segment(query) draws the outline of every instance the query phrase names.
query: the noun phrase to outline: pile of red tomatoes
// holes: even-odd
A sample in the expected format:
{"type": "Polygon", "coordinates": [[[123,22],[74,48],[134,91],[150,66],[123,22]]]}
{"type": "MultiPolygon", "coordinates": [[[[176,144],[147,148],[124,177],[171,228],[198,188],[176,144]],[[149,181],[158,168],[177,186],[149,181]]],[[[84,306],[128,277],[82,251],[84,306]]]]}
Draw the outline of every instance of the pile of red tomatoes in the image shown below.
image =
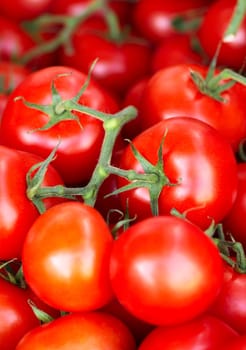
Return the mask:
{"type": "Polygon", "coordinates": [[[0,322],[0,350],[76,350],[246,350],[246,145],[246,1],[237,0],[40,0],[33,3],[27,0],[0,2],[0,322]]]}

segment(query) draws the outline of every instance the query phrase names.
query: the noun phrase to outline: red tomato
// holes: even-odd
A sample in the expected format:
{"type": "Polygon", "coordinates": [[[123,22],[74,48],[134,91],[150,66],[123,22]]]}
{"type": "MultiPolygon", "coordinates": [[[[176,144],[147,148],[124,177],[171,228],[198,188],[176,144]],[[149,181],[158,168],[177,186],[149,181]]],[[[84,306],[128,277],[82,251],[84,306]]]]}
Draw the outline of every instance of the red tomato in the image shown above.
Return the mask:
{"type": "Polygon", "coordinates": [[[202,55],[202,54],[196,51],[192,36],[176,33],[171,35],[170,35],[158,44],[153,53],[152,58],[152,65],[151,63],[152,73],[164,68],[171,66],[185,63],[196,64],[202,64],[205,60],[202,55]]]}
{"type": "Polygon", "coordinates": [[[239,143],[246,135],[246,119],[244,102],[241,98],[239,91],[240,84],[235,85],[221,94],[226,102],[220,102],[211,97],[200,92],[191,77],[191,71],[196,72],[205,77],[209,67],[187,64],[183,64],[162,69],[155,73],[149,81],[144,91],[142,99],[140,114],[143,129],[147,128],[163,119],[172,118],[179,116],[186,116],[198,119],[210,125],[216,129],[229,140],[234,150],[237,150],[239,143]]]}
{"type": "Polygon", "coordinates": [[[226,217],[224,218],[223,222],[224,232],[230,232],[236,241],[241,242],[246,250],[246,224],[243,219],[246,215],[246,163],[237,163],[238,181],[238,188],[236,198],[233,206],[226,217]]]}
{"type": "Polygon", "coordinates": [[[39,320],[37,319],[28,303],[28,295],[26,291],[0,278],[0,317],[1,321],[0,334],[0,346],[1,350],[15,350],[17,344],[22,337],[30,330],[36,327],[40,324],[39,320]]]}
{"type": "Polygon", "coordinates": [[[221,319],[233,328],[242,335],[246,333],[246,274],[237,272],[227,264],[224,264],[224,280],[223,285],[221,291],[215,301],[211,307],[209,312],[217,317],[221,319]]]}
{"type": "MultiPolygon", "coordinates": [[[[221,43],[226,30],[230,21],[237,2],[236,0],[217,0],[212,3],[204,17],[198,32],[198,37],[202,47],[209,57],[212,59],[218,47],[219,43],[221,43]],[[212,29],[212,36],[211,33],[211,27],[212,29]]],[[[243,66],[246,55],[246,15],[244,19],[235,35],[228,40],[223,42],[220,51],[217,61],[218,65],[229,67],[238,70],[243,66]]]]}
{"type": "Polygon", "coordinates": [[[68,54],[64,48],[60,54],[60,64],[73,67],[83,72],[87,72],[93,61],[98,57],[98,61],[95,66],[92,73],[92,77],[96,80],[103,86],[112,92],[123,95],[130,86],[149,72],[151,57],[151,51],[148,43],[139,38],[128,35],[116,40],[112,38],[108,37],[106,30],[101,29],[98,34],[96,28],[88,28],[82,23],[73,35],[71,40],[74,52],[68,54]]]}
{"type": "MultiPolygon", "coordinates": [[[[43,105],[52,104],[51,84],[53,81],[61,99],[69,99],[75,97],[78,93],[85,81],[86,75],[70,67],[56,66],[52,66],[47,68],[39,70],[29,75],[13,92],[10,97],[2,118],[2,123],[0,129],[0,142],[11,147],[35,153],[46,158],[55,147],[60,143],[57,152],[57,156],[53,163],[58,170],[67,185],[78,185],[88,181],[93,171],[97,161],[101,147],[104,135],[104,131],[102,122],[95,118],[81,113],[75,113],[79,118],[81,125],[76,120],[68,120],[62,121],[47,130],[30,132],[45,125],[48,121],[60,116],[53,109],[50,116],[38,110],[26,106],[22,100],[15,101],[16,96],[21,96],[26,100],[33,103],[43,105]]],[[[118,107],[114,99],[95,83],[91,80],[89,85],[79,100],[79,104],[88,106],[96,110],[112,113],[117,111],[118,107]]]]}
{"type": "Polygon", "coordinates": [[[112,297],[112,292],[109,277],[109,260],[113,239],[110,231],[106,223],[97,210],[82,203],[78,202],[68,202],[59,204],[53,207],[48,210],[38,218],[29,230],[24,244],[22,258],[24,276],[28,284],[38,297],[49,305],[55,308],[67,311],[80,311],[97,309],[110,301],[112,297]]]}
{"type": "MultiPolygon", "coordinates": [[[[36,155],[11,149],[4,146],[0,146],[0,225],[0,260],[6,260],[14,258],[20,258],[23,242],[27,233],[27,232],[32,224],[39,215],[38,211],[32,202],[27,198],[26,193],[27,188],[26,179],[27,171],[34,165],[42,161],[43,159],[36,155]]],[[[55,186],[53,185],[63,184],[61,177],[53,167],[49,166],[42,185],[55,186]]],[[[45,200],[46,208],[58,203],[63,200],[56,198],[51,198],[45,200]]]]}
{"type": "Polygon", "coordinates": [[[15,350],[29,350],[33,349],[37,350],[46,349],[53,350],[57,349],[104,350],[135,350],[136,346],[133,337],[128,329],[121,321],[109,314],[97,312],[92,312],[90,313],[79,313],[67,315],[62,317],[42,326],[38,327],[24,336],[17,346],[15,350]]]}
{"type": "Polygon", "coordinates": [[[50,4],[51,4],[52,0],[35,0],[35,2],[28,0],[15,0],[14,2],[10,1],[1,1],[0,4],[0,12],[5,16],[15,21],[20,21],[33,19],[47,12],[48,12],[50,4]]]}
{"type": "MultiPolygon", "coordinates": [[[[36,45],[35,41],[32,38],[27,32],[25,32],[20,23],[15,22],[15,21],[1,15],[0,18],[0,34],[1,32],[0,41],[0,60],[9,61],[14,60],[18,62],[29,50],[33,49],[36,45]]],[[[31,60],[25,65],[34,70],[43,67],[50,65],[53,61],[54,57],[52,53],[39,56],[31,60]]]]}
{"type": "Polygon", "coordinates": [[[182,17],[190,20],[196,16],[196,10],[202,9],[205,7],[207,7],[210,2],[209,0],[175,0],[171,1],[155,0],[143,0],[136,2],[135,7],[133,10],[133,16],[132,23],[141,34],[152,42],[156,43],[172,34],[177,32],[173,25],[173,20],[177,17],[182,17]]]}
{"type": "Polygon", "coordinates": [[[219,251],[212,241],[201,229],[187,221],[173,216],[160,216],[143,220],[129,228],[114,241],[111,259],[110,272],[113,290],[120,303],[136,317],[150,323],[158,325],[172,325],[188,321],[203,313],[216,298],[221,288],[223,275],[222,262],[219,251]]]}
{"type": "MultiPolygon", "coordinates": [[[[158,182],[162,186],[158,202],[159,206],[159,214],[169,214],[174,207],[181,213],[186,213],[188,219],[205,230],[211,223],[212,217],[217,224],[228,214],[234,202],[237,189],[237,174],[236,161],[232,149],[227,141],[214,129],[201,121],[185,117],[178,117],[164,120],[139,134],[132,142],[141,155],[154,165],[158,162],[158,151],[165,133],[167,133],[162,148],[163,171],[166,178],[158,182]]],[[[153,215],[150,209],[150,196],[147,188],[141,187],[120,193],[123,208],[126,208],[127,200],[130,217],[137,215],[138,220],[148,217],[153,215]]],[[[135,157],[129,144],[123,153],[119,165],[123,169],[132,169],[139,173],[144,173],[143,167],[135,157]]],[[[121,176],[118,181],[119,188],[130,183],[121,176]]]]}
{"type": "Polygon", "coordinates": [[[229,327],[227,324],[220,320],[210,316],[205,315],[188,323],[168,328],[163,326],[158,327],[149,334],[143,341],[138,350],[197,350],[214,350],[225,349],[226,344],[230,341],[236,341],[240,338],[237,335],[236,331],[229,327]]]}

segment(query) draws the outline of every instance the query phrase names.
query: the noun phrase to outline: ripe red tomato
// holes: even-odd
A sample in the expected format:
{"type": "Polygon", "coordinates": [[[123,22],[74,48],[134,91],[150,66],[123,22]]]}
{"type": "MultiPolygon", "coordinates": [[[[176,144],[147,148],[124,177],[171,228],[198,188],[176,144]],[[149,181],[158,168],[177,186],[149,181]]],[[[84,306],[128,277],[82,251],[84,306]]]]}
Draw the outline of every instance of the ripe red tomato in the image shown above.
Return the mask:
{"type": "Polygon", "coordinates": [[[64,316],[49,323],[39,327],[28,333],[24,336],[17,346],[15,350],[29,350],[33,349],[37,350],[46,349],[52,350],[59,349],[101,350],[135,350],[136,346],[133,337],[128,329],[121,321],[109,314],[101,312],[91,312],[89,313],[77,313],[64,316]]]}
{"type": "MultiPolygon", "coordinates": [[[[230,144],[214,129],[201,121],[185,117],[165,119],[139,134],[132,142],[141,155],[154,165],[158,160],[158,153],[163,137],[167,132],[162,148],[163,171],[166,177],[163,181],[161,191],[158,202],[160,215],[170,213],[171,209],[175,208],[181,213],[186,213],[188,219],[204,229],[208,228],[213,218],[217,224],[228,214],[234,202],[237,189],[237,174],[236,161],[230,144]]],[[[123,209],[127,202],[130,217],[137,216],[137,221],[153,215],[150,208],[150,196],[147,188],[141,187],[120,193],[123,209]]],[[[123,169],[132,169],[139,173],[144,173],[143,167],[134,155],[130,145],[123,152],[119,165],[123,169]]],[[[130,183],[121,176],[118,181],[119,188],[130,183]]]]}
{"type": "Polygon", "coordinates": [[[29,296],[26,291],[0,278],[0,317],[1,321],[0,334],[0,348],[3,350],[15,350],[17,344],[22,337],[30,330],[36,327],[40,324],[39,320],[37,319],[28,303],[28,298],[29,296]]]}
{"type": "Polygon", "coordinates": [[[221,288],[223,272],[222,261],[219,251],[212,241],[201,229],[187,221],[173,216],[160,216],[143,220],[129,228],[114,241],[111,259],[110,272],[113,290],[120,303],[135,316],[149,323],[160,325],[173,325],[191,320],[206,311],[217,296],[221,288]]]}
{"type": "MultiPolygon", "coordinates": [[[[0,225],[0,260],[6,260],[14,258],[20,258],[21,256],[22,245],[28,230],[32,224],[39,215],[38,211],[32,202],[27,198],[26,193],[27,188],[26,179],[26,175],[29,169],[34,165],[44,160],[37,155],[15,150],[4,146],[0,146],[0,225]]],[[[60,184],[63,185],[63,182],[60,176],[52,166],[49,166],[42,185],[51,186],[60,184]]],[[[46,208],[47,208],[64,200],[63,199],[53,198],[48,198],[45,202],[46,208]]]]}
{"type": "Polygon", "coordinates": [[[149,79],[143,94],[139,118],[141,119],[143,129],[147,128],[163,119],[172,118],[179,116],[186,116],[198,119],[212,126],[228,139],[234,150],[237,150],[240,142],[246,135],[246,119],[244,102],[239,91],[241,84],[237,84],[221,94],[226,102],[220,102],[209,96],[200,92],[198,88],[191,78],[191,72],[197,72],[204,78],[208,71],[208,67],[188,64],[174,66],[165,68],[158,71],[149,79]]]}
{"type": "Polygon", "coordinates": [[[208,6],[211,0],[175,0],[171,1],[155,0],[142,0],[135,3],[135,7],[133,10],[133,15],[132,24],[141,34],[152,42],[157,43],[161,40],[166,38],[170,35],[177,32],[173,25],[173,20],[177,17],[181,16],[187,19],[191,19],[191,18],[196,16],[196,10],[201,9],[208,6]]]}
{"type": "Polygon", "coordinates": [[[224,350],[227,343],[237,341],[239,338],[235,330],[234,330],[221,320],[204,314],[204,316],[184,324],[168,328],[163,326],[158,327],[149,334],[143,341],[138,350],[191,350],[195,349],[208,350],[217,350],[222,349],[224,350]]]}
{"type": "Polygon", "coordinates": [[[237,2],[236,0],[217,0],[212,3],[203,19],[203,20],[198,31],[198,37],[202,47],[208,56],[212,59],[220,43],[222,44],[217,61],[217,65],[229,67],[238,70],[243,66],[246,55],[246,15],[236,34],[228,40],[222,42],[223,37],[228,26],[237,2]],[[212,36],[211,33],[211,27],[212,29],[212,36]]]}
{"type": "MultiPolygon", "coordinates": [[[[86,75],[70,67],[56,66],[50,66],[30,74],[13,92],[10,97],[3,115],[0,130],[0,142],[10,147],[16,148],[34,153],[46,158],[58,144],[60,142],[57,152],[57,156],[53,163],[56,168],[59,172],[67,185],[78,185],[83,184],[88,181],[93,171],[97,161],[101,147],[104,135],[104,130],[101,121],[93,117],[80,113],[75,113],[79,118],[81,125],[76,120],[68,120],[62,121],[47,130],[30,132],[45,125],[51,119],[59,116],[54,109],[51,111],[51,115],[29,107],[24,104],[23,100],[15,100],[16,97],[21,96],[27,101],[37,104],[43,105],[52,104],[52,99],[51,84],[53,82],[61,98],[66,99],[73,98],[78,93],[85,81],[86,75]]],[[[79,100],[80,104],[85,105],[97,110],[112,113],[118,111],[118,106],[114,99],[95,83],[91,80],[89,85],[79,100]]]]}
{"type": "Polygon", "coordinates": [[[233,236],[235,240],[243,244],[244,248],[246,248],[246,224],[243,219],[246,214],[246,163],[237,163],[238,181],[238,188],[236,198],[234,203],[231,209],[226,217],[224,218],[223,223],[224,231],[229,233],[233,236]]]}
{"type": "Polygon", "coordinates": [[[246,274],[237,272],[227,264],[224,264],[224,280],[222,288],[218,296],[215,301],[212,305],[209,311],[211,314],[221,319],[242,335],[246,334],[246,274]]]}
{"type": "Polygon", "coordinates": [[[122,96],[130,86],[148,73],[150,69],[151,56],[151,52],[149,44],[138,37],[134,37],[130,34],[121,38],[110,38],[105,29],[102,29],[98,32],[97,28],[88,28],[83,22],[73,35],[71,40],[74,51],[72,54],[64,48],[59,55],[60,59],[60,64],[73,67],[83,72],[87,72],[94,60],[99,58],[92,72],[92,77],[111,92],[116,93],[122,96]]]}
{"type": "Polygon", "coordinates": [[[28,284],[38,297],[49,305],[55,308],[67,311],[76,311],[93,310],[101,307],[110,301],[112,297],[112,292],[109,277],[109,260],[113,239],[110,231],[106,223],[97,210],[80,202],[68,202],[59,204],[49,209],[37,219],[28,232],[23,249],[22,260],[24,276],[28,284]]]}

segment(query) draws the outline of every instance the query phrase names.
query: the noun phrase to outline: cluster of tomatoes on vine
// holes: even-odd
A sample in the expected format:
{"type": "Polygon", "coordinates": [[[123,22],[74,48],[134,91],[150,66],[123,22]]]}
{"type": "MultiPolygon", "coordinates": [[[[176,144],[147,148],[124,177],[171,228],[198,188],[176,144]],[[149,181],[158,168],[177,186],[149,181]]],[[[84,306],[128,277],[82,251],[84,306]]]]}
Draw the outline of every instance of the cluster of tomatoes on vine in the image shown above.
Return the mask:
{"type": "Polygon", "coordinates": [[[245,69],[246,45],[246,4],[240,0],[186,0],[180,1],[144,0],[40,0],[31,6],[29,1],[0,2],[0,278],[0,349],[5,350],[51,349],[116,350],[198,350],[246,350],[246,222],[246,165],[245,161],[246,115],[246,86],[245,69]]]}

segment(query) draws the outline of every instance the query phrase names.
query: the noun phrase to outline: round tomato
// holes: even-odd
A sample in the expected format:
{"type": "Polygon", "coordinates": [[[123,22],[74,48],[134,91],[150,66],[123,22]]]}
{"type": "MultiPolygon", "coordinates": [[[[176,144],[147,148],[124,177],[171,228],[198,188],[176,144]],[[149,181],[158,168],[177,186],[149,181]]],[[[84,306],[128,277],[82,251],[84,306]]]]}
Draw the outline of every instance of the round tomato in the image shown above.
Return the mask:
{"type": "MultiPolygon", "coordinates": [[[[86,75],[70,67],[58,66],[53,66],[36,71],[31,74],[14,90],[9,98],[7,105],[3,114],[0,130],[0,142],[10,147],[35,153],[45,158],[49,155],[54,148],[60,143],[53,164],[59,172],[67,185],[77,185],[82,184],[89,180],[98,159],[104,135],[104,129],[101,121],[91,116],[81,113],[75,113],[79,119],[79,122],[75,120],[67,120],[61,121],[46,130],[37,130],[56,118],[60,117],[59,111],[56,113],[56,105],[63,99],[69,99],[75,97],[85,82],[86,75]],[[41,105],[49,105],[54,104],[47,113],[27,106],[22,99],[16,100],[15,98],[20,96],[26,101],[41,105]],[[57,91],[56,95],[52,94],[51,87],[52,81],[57,91]]],[[[114,99],[96,84],[91,80],[88,87],[80,98],[79,103],[97,110],[112,113],[118,111],[118,106],[114,99]]],[[[64,112],[65,119],[70,116],[68,112],[64,112]]]]}
{"type": "Polygon", "coordinates": [[[217,296],[221,288],[223,272],[222,261],[218,249],[209,237],[198,227],[183,219],[172,216],[160,216],[143,220],[133,225],[121,234],[114,242],[111,258],[110,273],[113,289],[116,297],[123,306],[138,318],[150,323],[158,325],[172,325],[188,321],[205,312],[217,296]]]}
{"type": "Polygon", "coordinates": [[[113,239],[110,231],[106,223],[97,210],[80,202],[65,202],[57,205],[49,209],[37,219],[28,232],[23,248],[22,259],[24,277],[30,287],[38,297],[49,305],[55,308],[67,311],[76,311],[93,310],[101,307],[111,300],[112,293],[109,276],[109,260],[113,239]]]}
{"type": "Polygon", "coordinates": [[[208,67],[191,64],[182,64],[175,66],[164,68],[156,72],[149,80],[143,93],[139,116],[143,129],[147,128],[163,119],[174,118],[178,116],[185,116],[200,120],[210,125],[220,132],[231,144],[234,150],[237,150],[239,144],[246,135],[246,119],[244,101],[241,97],[240,91],[241,84],[237,84],[222,93],[223,103],[206,94],[201,92],[192,79],[191,72],[205,77],[208,71],[208,67]]]}
{"type": "Polygon", "coordinates": [[[217,0],[212,3],[204,17],[202,22],[198,31],[198,36],[201,46],[208,56],[212,59],[220,43],[222,43],[217,60],[217,65],[229,67],[239,71],[243,66],[246,55],[246,15],[244,18],[236,34],[227,40],[223,41],[224,34],[228,26],[238,0],[217,0]],[[212,36],[211,33],[211,27],[212,29],[212,36]]]}
{"type": "Polygon", "coordinates": [[[212,305],[209,312],[219,318],[223,320],[235,330],[242,335],[246,333],[246,274],[237,272],[231,267],[227,264],[224,264],[224,280],[223,285],[221,291],[215,301],[212,305]]]}
{"type": "MultiPolygon", "coordinates": [[[[204,229],[208,228],[212,219],[217,223],[224,219],[230,210],[234,202],[237,189],[237,174],[236,161],[230,144],[214,129],[201,121],[185,117],[165,119],[141,133],[132,141],[133,145],[143,157],[153,165],[158,163],[158,152],[165,134],[162,150],[162,165],[157,173],[158,181],[149,188],[142,187],[134,188],[120,193],[123,208],[128,207],[130,217],[137,216],[137,221],[155,214],[150,207],[150,195],[151,187],[156,186],[160,192],[158,200],[159,214],[169,214],[173,208],[186,215],[188,219],[204,229]]],[[[131,169],[139,173],[146,173],[141,163],[135,156],[130,145],[123,152],[119,165],[123,169],[131,169]]],[[[119,188],[132,183],[121,176],[118,181],[119,188]]],[[[156,171],[150,169],[150,174],[156,171]]]]}
{"type": "Polygon", "coordinates": [[[3,350],[15,350],[17,344],[22,337],[30,330],[40,325],[39,321],[34,314],[31,307],[28,303],[29,296],[26,291],[0,278],[0,317],[1,321],[0,334],[0,348],[3,350]]]}
{"type": "Polygon", "coordinates": [[[207,7],[211,0],[175,0],[171,1],[155,0],[143,0],[136,2],[135,6],[133,9],[132,25],[146,38],[152,42],[157,43],[161,40],[166,38],[172,34],[177,32],[173,24],[174,19],[178,17],[189,20],[196,18],[196,9],[198,12],[205,7],[207,7]]]}
{"type": "Polygon", "coordinates": [[[143,341],[138,350],[193,350],[197,349],[202,350],[212,350],[225,349],[226,344],[229,342],[239,338],[235,330],[222,321],[214,317],[206,315],[190,322],[180,325],[167,328],[168,327],[160,326],[153,330],[143,341]]]}
{"type": "Polygon", "coordinates": [[[26,334],[19,343],[16,348],[16,350],[29,350],[33,349],[38,350],[48,349],[52,350],[59,349],[102,350],[135,350],[136,346],[133,337],[128,329],[121,321],[109,314],[101,312],[92,312],[88,313],[77,313],[64,316],[49,323],[36,328],[36,329],[26,334]]]}
{"type": "Polygon", "coordinates": [[[151,56],[150,46],[140,38],[129,35],[115,39],[110,37],[105,29],[99,31],[94,28],[87,28],[83,22],[72,36],[72,45],[74,49],[73,53],[67,52],[65,47],[60,54],[60,64],[73,67],[83,72],[87,72],[94,60],[99,58],[92,72],[92,77],[104,87],[112,92],[122,96],[130,86],[148,73],[150,68],[151,56]]]}
{"type": "MultiPolygon", "coordinates": [[[[30,167],[44,160],[36,155],[2,146],[0,146],[0,226],[0,260],[6,260],[14,258],[20,258],[23,244],[27,232],[32,224],[40,214],[32,202],[27,197],[26,192],[27,190],[26,175],[30,167]]],[[[50,165],[47,171],[42,186],[48,186],[63,185],[63,182],[60,176],[54,168],[50,165]]],[[[46,208],[47,208],[64,200],[57,198],[49,198],[44,201],[46,208]]]]}

